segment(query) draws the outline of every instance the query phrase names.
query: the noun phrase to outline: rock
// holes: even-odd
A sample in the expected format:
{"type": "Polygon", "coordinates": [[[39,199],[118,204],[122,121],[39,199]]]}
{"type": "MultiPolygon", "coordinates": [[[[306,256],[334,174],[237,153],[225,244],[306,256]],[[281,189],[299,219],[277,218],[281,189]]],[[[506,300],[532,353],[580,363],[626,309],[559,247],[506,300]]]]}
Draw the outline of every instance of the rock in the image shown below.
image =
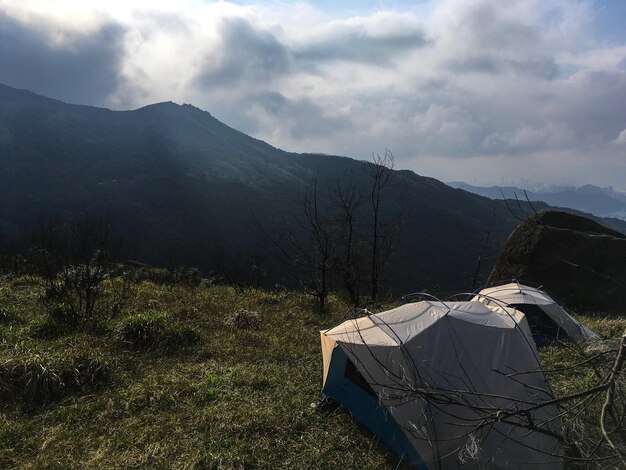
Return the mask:
{"type": "Polygon", "coordinates": [[[512,232],[487,281],[492,285],[501,281],[515,279],[541,285],[556,299],[571,309],[581,312],[611,312],[626,313],[626,235],[603,226],[586,218],[558,211],[542,211],[523,222],[512,232]]]}

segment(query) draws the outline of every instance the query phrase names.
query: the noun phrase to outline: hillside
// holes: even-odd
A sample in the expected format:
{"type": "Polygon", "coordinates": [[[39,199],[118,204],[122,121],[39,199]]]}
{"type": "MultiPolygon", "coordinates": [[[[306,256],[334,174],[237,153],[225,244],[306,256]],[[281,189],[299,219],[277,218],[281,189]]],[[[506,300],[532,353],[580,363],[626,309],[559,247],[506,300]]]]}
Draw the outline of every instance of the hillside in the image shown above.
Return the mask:
{"type": "MultiPolygon", "coordinates": [[[[335,156],[287,153],[226,126],[208,113],[189,105],[160,103],[132,111],[118,111],[68,104],[9,87],[0,85],[0,239],[10,244],[27,237],[40,218],[69,218],[88,210],[105,211],[112,215],[116,231],[125,238],[125,257],[159,265],[175,264],[196,266],[234,282],[247,281],[252,259],[262,273],[261,285],[271,286],[277,283],[295,285],[292,266],[282,264],[261,233],[261,228],[271,236],[283,222],[302,212],[300,196],[317,174],[322,207],[330,207],[330,190],[351,177],[362,197],[364,215],[358,230],[367,233],[367,197],[371,188],[365,172],[366,162],[335,156]]],[[[392,259],[382,277],[382,290],[399,294],[432,287],[452,291],[469,289],[481,255],[479,279],[485,278],[501,245],[518,222],[504,203],[480,197],[408,171],[396,171],[384,205],[384,216],[390,222],[395,214],[403,216],[396,223],[400,236],[394,242],[392,259]]],[[[604,220],[615,229],[626,231],[626,224],[616,220],[604,220]]]]}

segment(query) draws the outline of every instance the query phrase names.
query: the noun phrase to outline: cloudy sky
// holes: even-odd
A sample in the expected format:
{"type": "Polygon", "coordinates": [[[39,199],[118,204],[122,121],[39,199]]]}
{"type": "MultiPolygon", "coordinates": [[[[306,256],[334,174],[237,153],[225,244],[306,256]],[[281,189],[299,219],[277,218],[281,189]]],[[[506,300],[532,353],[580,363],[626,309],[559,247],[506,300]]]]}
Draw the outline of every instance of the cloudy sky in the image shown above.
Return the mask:
{"type": "Polygon", "coordinates": [[[626,3],[622,0],[444,0],[422,1],[326,0],[303,2],[290,0],[221,2],[194,0],[0,0],[0,82],[74,103],[129,109],[164,100],[195,104],[231,126],[286,150],[340,154],[362,159],[388,148],[395,154],[397,166],[447,181],[462,180],[482,184],[519,183],[521,179],[550,184],[601,184],[626,189],[626,3]]]}

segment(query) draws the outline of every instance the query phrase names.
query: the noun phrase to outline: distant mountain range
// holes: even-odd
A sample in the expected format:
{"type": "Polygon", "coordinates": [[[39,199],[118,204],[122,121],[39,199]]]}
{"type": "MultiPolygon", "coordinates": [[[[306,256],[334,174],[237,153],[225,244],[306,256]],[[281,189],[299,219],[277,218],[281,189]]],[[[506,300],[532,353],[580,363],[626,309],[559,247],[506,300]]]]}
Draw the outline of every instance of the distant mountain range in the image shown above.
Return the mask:
{"type": "MultiPolygon", "coordinates": [[[[131,111],[119,111],[68,104],[0,84],[0,242],[7,244],[25,237],[40,218],[69,218],[87,210],[109,211],[118,231],[126,237],[127,257],[158,265],[177,264],[192,265],[234,281],[247,280],[253,263],[263,274],[263,284],[293,283],[294,267],[282,262],[265,238],[277,232],[283,223],[303,212],[300,196],[317,176],[321,209],[332,210],[332,189],[351,178],[360,195],[363,215],[356,230],[367,233],[367,210],[371,184],[366,174],[367,163],[339,156],[288,153],[234,130],[199,108],[166,102],[131,111]]],[[[424,289],[469,290],[481,256],[479,278],[485,279],[502,244],[523,214],[512,214],[505,202],[487,199],[408,171],[393,171],[393,181],[383,203],[383,219],[389,219],[403,207],[403,219],[394,221],[401,236],[393,243],[393,255],[382,277],[383,289],[399,294],[424,289]]],[[[626,223],[609,218],[600,222],[626,233],[626,223]]]]}
{"type": "MultiPolygon", "coordinates": [[[[590,185],[586,185],[578,187],[556,187],[539,191],[525,191],[531,201],[542,201],[552,206],[568,208],[590,213],[602,217],[612,217],[626,220],[626,193],[620,192],[611,187],[601,187],[590,185]]],[[[509,186],[495,186],[485,187],[475,186],[462,182],[448,182],[449,186],[471,192],[491,199],[498,200],[504,198],[525,200],[524,189],[519,187],[509,186]]]]}

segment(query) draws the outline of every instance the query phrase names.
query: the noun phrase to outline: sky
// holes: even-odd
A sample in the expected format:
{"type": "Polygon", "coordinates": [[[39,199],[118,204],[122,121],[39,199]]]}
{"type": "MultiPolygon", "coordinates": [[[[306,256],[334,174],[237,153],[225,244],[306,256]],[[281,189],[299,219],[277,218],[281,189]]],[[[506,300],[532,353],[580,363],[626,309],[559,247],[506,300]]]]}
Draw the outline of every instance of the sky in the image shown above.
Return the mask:
{"type": "Polygon", "coordinates": [[[123,0],[0,0],[0,82],[65,101],[122,110],[163,101],[194,104],[231,126],[287,151],[337,154],[363,159],[390,149],[398,167],[446,181],[464,181],[476,184],[594,184],[626,190],[626,3],[622,0],[433,0],[415,1],[361,0],[281,1],[123,0]]]}

